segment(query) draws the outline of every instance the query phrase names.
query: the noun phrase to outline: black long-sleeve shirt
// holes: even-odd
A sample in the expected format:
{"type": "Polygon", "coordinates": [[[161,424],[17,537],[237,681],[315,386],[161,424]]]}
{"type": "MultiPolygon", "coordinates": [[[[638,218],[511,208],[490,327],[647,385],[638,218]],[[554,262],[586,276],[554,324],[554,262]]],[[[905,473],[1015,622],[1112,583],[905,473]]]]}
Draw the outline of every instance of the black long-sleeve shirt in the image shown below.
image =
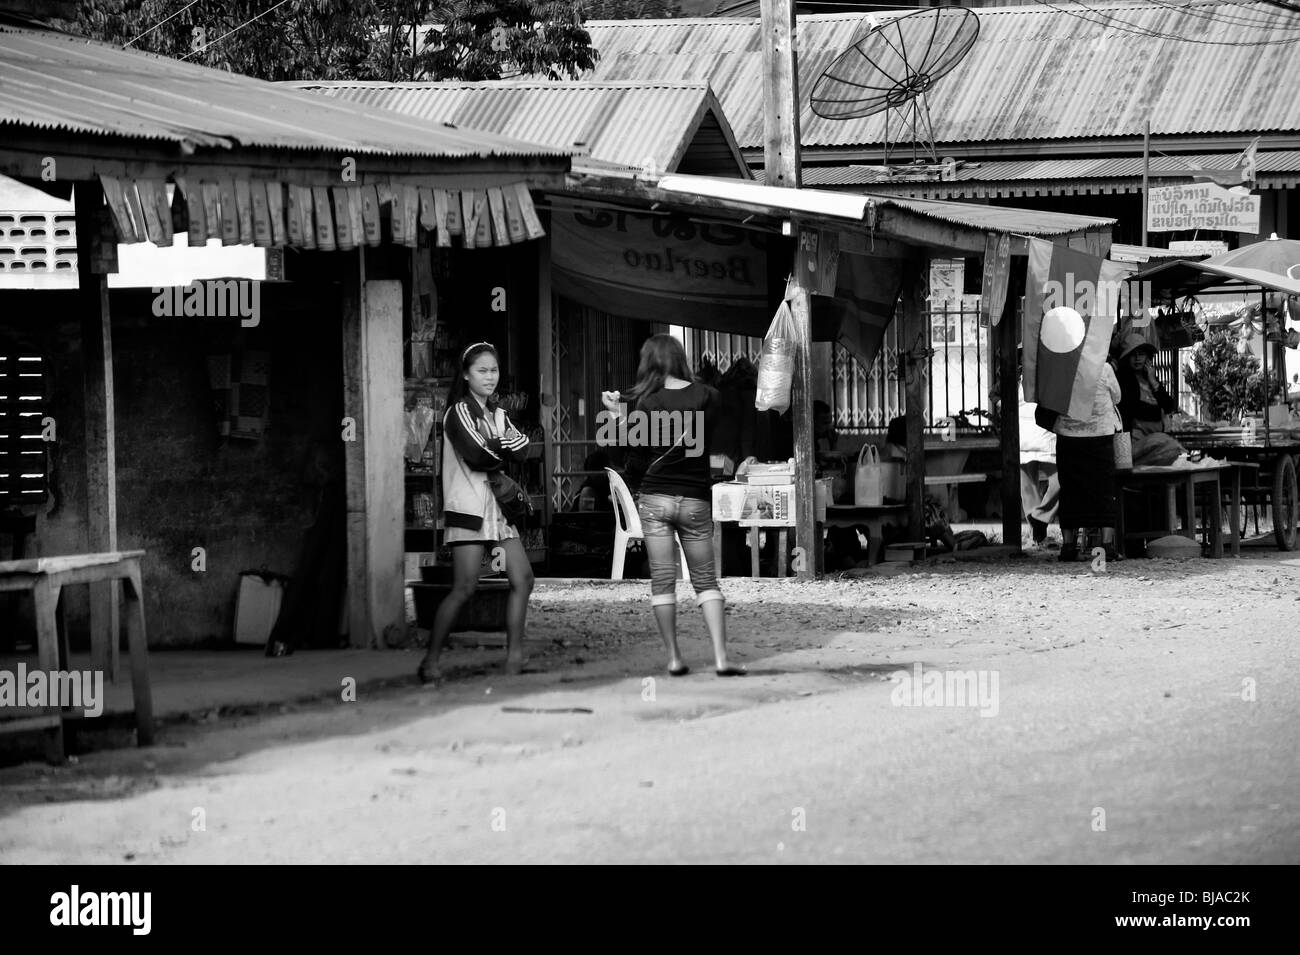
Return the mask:
{"type": "Polygon", "coordinates": [[[718,391],[710,386],[695,381],[683,389],[663,388],[639,401],[628,417],[626,438],[628,446],[628,483],[644,494],[660,494],[710,500],[712,483],[709,458],[722,407],[718,391]]]}
{"type": "MultiPolygon", "coordinates": [[[[494,413],[485,411],[472,396],[458,401],[449,408],[444,419],[444,429],[455,450],[467,467],[474,471],[491,472],[500,470],[506,461],[524,460],[530,439],[521,433],[508,442],[504,437],[504,432],[498,433],[487,417],[494,413]]],[[[503,413],[502,418],[506,429],[513,426],[503,413]]]]}
{"type": "Polygon", "coordinates": [[[1120,363],[1116,376],[1119,382],[1121,393],[1119,408],[1125,431],[1133,431],[1135,421],[1162,421],[1163,415],[1173,413],[1177,408],[1177,402],[1158,381],[1152,390],[1155,403],[1142,401],[1142,389],[1137,373],[1125,363],[1120,363]]]}

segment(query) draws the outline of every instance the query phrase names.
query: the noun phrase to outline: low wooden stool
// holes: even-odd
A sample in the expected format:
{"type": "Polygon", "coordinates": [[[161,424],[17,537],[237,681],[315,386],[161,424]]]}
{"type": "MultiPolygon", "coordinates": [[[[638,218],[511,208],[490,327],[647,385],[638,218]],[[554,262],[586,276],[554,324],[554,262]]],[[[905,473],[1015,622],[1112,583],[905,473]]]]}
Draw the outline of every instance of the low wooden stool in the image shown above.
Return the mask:
{"type": "Polygon", "coordinates": [[[929,541],[897,541],[883,545],[887,560],[889,551],[912,552],[912,560],[923,560],[927,555],[929,541]]]}
{"type": "MultiPolygon", "coordinates": [[[[147,665],[147,650],[140,560],[145,551],[128,551],[17,560],[0,563],[0,592],[31,591],[34,595],[39,667],[47,673],[63,669],[68,662],[68,651],[59,600],[62,587],[122,579],[138,745],[145,746],[153,743],[152,708],[147,665]]],[[[0,721],[0,734],[38,730],[44,731],[47,761],[56,764],[64,763],[63,714],[58,705],[47,705],[42,716],[0,721]]],[[[92,643],[103,635],[92,633],[92,643]]]]}

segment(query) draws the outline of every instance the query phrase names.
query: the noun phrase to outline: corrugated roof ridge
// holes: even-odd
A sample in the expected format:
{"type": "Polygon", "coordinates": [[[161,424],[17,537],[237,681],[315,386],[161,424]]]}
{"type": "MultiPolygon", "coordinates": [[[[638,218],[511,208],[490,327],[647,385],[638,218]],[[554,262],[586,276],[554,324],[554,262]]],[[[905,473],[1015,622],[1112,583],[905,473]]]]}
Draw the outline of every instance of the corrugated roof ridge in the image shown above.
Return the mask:
{"type": "MultiPolygon", "coordinates": [[[[1090,10],[1164,10],[1174,12],[1184,9],[1212,6],[1233,8],[1237,10],[1256,10],[1260,8],[1280,14],[1285,11],[1264,0],[1245,0],[1239,3],[1229,3],[1224,0],[1196,0],[1186,3],[1170,0],[1092,0],[1085,4],[1075,0],[1079,7],[1075,10],[1044,2],[1001,7],[977,7],[967,8],[980,17],[1017,14],[1048,14],[1057,15],[1074,13],[1085,14],[1090,10]]],[[[711,17],[707,16],[652,20],[585,20],[583,26],[616,26],[627,27],[703,23],[719,24],[758,24],[759,16],[748,16],[711,17]]],[[[812,13],[799,15],[798,22],[835,22],[853,19],[862,20],[869,14],[865,11],[840,13],[812,13]]],[[[873,10],[868,12],[879,20],[935,9],[931,6],[897,10],[873,10]]]]}
{"type": "Polygon", "coordinates": [[[701,90],[710,89],[710,83],[701,81],[580,80],[496,80],[474,81],[456,80],[444,81],[324,80],[277,80],[277,84],[301,89],[318,88],[341,89],[355,88],[364,89],[406,89],[410,90],[431,89],[543,89],[547,90],[626,89],[670,89],[701,90]]]}
{"type": "Polygon", "coordinates": [[[114,54],[138,57],[188,70],[198,71],[197,75],[201,75],[214,81],[227,81],[235,83],[261,83],[265,81],[243,74],[217,69],[151,52],[109,43],[86,37],[50,30],[0,23],[0,33],[25,34],[36,40],[47,40],[66,43],[73,46],[88,46],[110,51],[114,54]]]}

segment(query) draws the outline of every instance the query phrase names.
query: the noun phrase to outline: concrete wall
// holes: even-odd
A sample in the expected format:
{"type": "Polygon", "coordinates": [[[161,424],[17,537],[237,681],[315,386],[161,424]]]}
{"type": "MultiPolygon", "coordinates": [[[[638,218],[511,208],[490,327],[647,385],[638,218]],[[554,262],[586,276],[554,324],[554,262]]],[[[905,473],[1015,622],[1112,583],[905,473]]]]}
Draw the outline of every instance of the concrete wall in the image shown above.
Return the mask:
{"type": "MultiPolygon", "coordinates": [[[[156,318],[151,313],[152,293],[147,290],[112,291],[116,412],[119,548],[147,550],[144,570],[150,646],[211,645],[231,641],[240,572],[263,567],[288,575],[296,570],[303,534],[313,521],[321,455],[341,453],[339,420],[342,416],[341,351],[337,285],[317,281],[262,286],[260,326],[243,330],[237,319],[156,318]],[[207,355],[241,346],[271,353],[269,411],[266,434],[258,441],[218,437],[207,370],[207,355]],[[192,570],[194,547],[206,549],[206,572],[192,570]]],[[[50,359],[52,409],[59,427],[53,458],[56,500],[41,508],[35,550],[29,542],[28,556],[73,553],[86,550],[83,386],[76,294],[43,292],[37,300],[0,292],[0,336],[38,342],[50,359]]],[[[85,633],[85,587],[69,603],[70,632],[75,646],[85,633]]]]}

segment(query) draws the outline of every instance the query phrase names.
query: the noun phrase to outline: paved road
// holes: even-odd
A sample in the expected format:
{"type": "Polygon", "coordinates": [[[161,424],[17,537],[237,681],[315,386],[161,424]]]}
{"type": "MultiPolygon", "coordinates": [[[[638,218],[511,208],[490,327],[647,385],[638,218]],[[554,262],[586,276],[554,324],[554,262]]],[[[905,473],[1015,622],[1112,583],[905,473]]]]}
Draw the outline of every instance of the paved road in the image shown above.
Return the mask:
{"type": "Polygon", "coordinates": [[[755,672],[748,679],[718,680],[704,664],[702,629],[683,603],[683,627],[697,670],[681,680],[662,675],[640,584],[588,594],[577,588],[540,591],[533,632],[569,632],[588,646],[581,666],[561,647],[539,675],[469,677],[436,691],[403,687],[365,691],[357,704],[328,703],[289,715],[170,734],[171,746],[88,756],[70,778],[26,768],[0,772],[0,855],[13,862],[628,862],[895,862],[1294,863],[1300,860],[1300,648],[1296,631],[1300,568],[1272,560],[1183,566],[1129,562],[1105,579],[1042,564],[997,569],[941,568],[930,575],[773,588],[733,584],[735,641],[755,672]],[[920,662],[925,672],[981,672],[997,704],[895,706],[903,691],[889,675],[920,662]]]}

